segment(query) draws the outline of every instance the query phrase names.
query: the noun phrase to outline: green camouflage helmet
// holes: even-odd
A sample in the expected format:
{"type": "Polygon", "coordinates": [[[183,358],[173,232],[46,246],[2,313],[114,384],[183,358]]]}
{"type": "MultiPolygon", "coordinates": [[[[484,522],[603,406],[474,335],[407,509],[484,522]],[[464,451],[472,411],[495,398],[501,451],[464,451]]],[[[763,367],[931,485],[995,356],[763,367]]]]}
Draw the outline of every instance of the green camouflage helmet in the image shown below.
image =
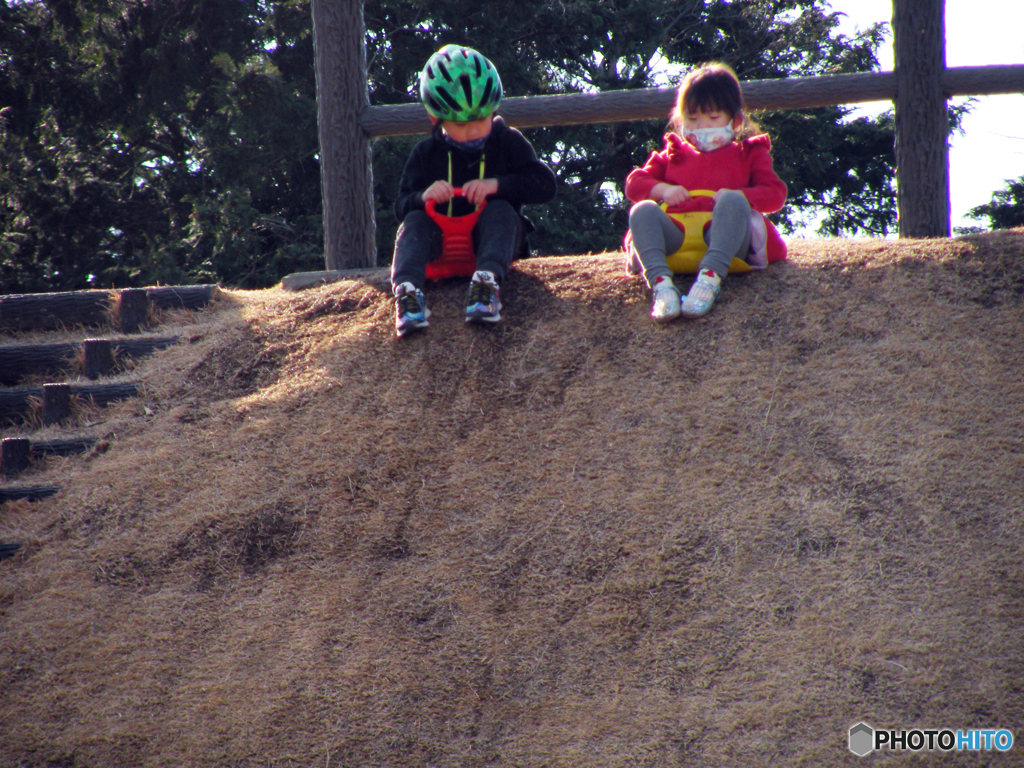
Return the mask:
{"type": "Polygon", "coordinates": [[[474,49],[452,45],[446,45],[431,56],[420,75],[420,91],[421,99],[429,114],[441,121],[466,122],[482,119],[494,113],[502,100],[503,92],[499,75],[490,61],[474,49]]]}

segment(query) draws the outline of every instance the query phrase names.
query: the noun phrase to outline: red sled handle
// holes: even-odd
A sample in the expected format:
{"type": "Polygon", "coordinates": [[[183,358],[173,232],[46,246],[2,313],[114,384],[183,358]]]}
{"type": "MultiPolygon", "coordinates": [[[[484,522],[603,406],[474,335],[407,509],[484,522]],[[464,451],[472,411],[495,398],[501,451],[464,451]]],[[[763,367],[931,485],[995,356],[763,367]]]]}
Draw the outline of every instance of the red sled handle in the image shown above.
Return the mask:
{"type": "MultiPolygon", "coordinates": [[[[442,253],[440,257],[426,265],[426,278],[434,280],[457,276],[464,277],[472,276],[476,269],[476,259],[472,242],[472,231],[482,210],[486,207],[486,198],[476,210],[467,215],[452,217],[436,212],[435,200],[428,200],[425,205],[426,213],[441,229],[443,238],[442,253]]],[[[464,197],[461,186],[454,189],[454,197],[464,197]]]]}
{"type": "MultiPolygon", "coordinates": [[[[436,205],[434,200],[429,200],[424,204],[428,215],[443,228],[444,224],[438,219],[458,219],[472,217],[476,217],[487,205],[486,197],[475,212],[461,217],[450,217],[440,213],[436,212],[436,205]]],[[[453,189],[453,197],[466,198],[461,187],[457,187],[453,189]]]]}

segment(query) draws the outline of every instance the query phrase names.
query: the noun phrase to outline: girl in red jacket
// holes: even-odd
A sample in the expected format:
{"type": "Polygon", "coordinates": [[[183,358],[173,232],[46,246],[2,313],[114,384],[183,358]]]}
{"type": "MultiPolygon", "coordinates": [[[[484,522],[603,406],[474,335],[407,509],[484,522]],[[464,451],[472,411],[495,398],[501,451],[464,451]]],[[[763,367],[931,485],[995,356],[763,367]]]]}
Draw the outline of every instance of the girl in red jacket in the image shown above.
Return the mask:
{"type": "Polygon", "coordinates": [[[733,257],[738,257],[755,269],[786,258],[786,245],[775,228],[762,214],[778,211],[786,201],[787,187],[773,171],[769,138],[744,113],[740,83],[733,69],[723,64],[711,63],[694,70],[682,81],[663,150],[651,154],[644,166],[633,170],[626,179],[626,196],[635,203],[630,212],[627,268],[632,275],[642,272],[653,293],[652,318],[661,323],[679,316],[701,317],[711,310],[733,257]],[[712,211],[711,223],[703,235],[708,248],[699,266],[698,276],[684,300],[675,285],[665,257],[680,248],[683,240],[682,226],[661,209],[660,202],[673,211],[712,211]],[[691,197],[689,190],[713,190],[714,197],[691,197]]]}

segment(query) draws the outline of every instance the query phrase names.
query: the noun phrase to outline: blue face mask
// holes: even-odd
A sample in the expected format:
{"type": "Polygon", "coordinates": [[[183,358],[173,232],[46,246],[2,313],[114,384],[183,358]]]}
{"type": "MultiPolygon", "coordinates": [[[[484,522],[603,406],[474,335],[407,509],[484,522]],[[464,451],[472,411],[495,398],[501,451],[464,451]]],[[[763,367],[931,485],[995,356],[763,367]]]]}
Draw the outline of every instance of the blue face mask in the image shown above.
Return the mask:
{"type": "Polygon", "coordinates": [[[447,134],[445,134],[445,140],[447,144],[461,151],[472,154],[480,151],[484,146],[489,138],[489,135],[484,137],[466,142],[458,142],[453,139],[447,134]]]}

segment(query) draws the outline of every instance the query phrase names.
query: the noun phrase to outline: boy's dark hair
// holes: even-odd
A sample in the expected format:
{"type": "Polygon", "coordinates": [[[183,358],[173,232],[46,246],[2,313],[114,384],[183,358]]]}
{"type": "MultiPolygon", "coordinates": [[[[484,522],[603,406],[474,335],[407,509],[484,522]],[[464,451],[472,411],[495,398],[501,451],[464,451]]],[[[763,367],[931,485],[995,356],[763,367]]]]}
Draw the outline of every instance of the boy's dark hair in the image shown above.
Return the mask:
{"type": "Polygon", "coordinates": [[[743,123],[738,132],[738,138],[743,139],[760,132],[760,127],[750,119],[745,110],[740,83],[735,71],[726,64],[718,62],[710,62],[690,71],[679,86],[676,103],[670,117],[670,127],[677,131],[681,130],[684,113],[717,109],[726,112],[733,118],[738,114],[743,114],[743,123]]]}

